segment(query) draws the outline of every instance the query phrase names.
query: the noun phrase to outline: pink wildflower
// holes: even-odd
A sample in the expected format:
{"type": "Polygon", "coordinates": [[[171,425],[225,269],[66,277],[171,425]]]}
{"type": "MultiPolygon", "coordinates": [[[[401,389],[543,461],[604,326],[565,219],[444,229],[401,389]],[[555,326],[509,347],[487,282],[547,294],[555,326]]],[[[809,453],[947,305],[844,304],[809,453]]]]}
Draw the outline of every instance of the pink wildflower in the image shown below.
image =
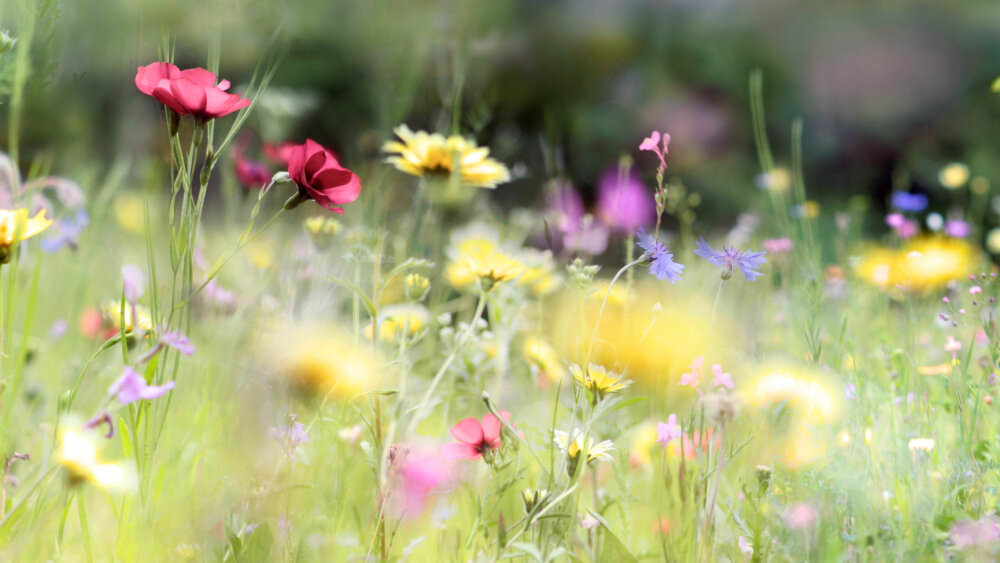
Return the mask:
{"type": "MultiPolygon", "coordinates": [[[[498,449],[501,444],[501,421],[491,414],[486,414],[481,421],[471,417],[463,419],[452,428],[450,432],[458,442],[444,445],[442,449],[442,454],[453,459],[463,458],[473,460],[481,458],[486,453],[498,449]]],[[[510,418],[510,413],[506,411],[501,411],[501,415],[507,422],[510,418]]]]}

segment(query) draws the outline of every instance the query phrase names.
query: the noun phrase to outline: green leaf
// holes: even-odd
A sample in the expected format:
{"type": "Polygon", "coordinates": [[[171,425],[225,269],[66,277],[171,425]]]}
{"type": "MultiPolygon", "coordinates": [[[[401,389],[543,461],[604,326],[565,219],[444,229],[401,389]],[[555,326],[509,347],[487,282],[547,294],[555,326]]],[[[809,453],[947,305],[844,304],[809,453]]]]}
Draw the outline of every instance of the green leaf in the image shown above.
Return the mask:
{"type": "Polygon", "coordinates": [[[370,317],[374,318],[376,313],[376,309],[371,299],[358,287],[352,283],[334,276],[330,276],[329,280],[354,292],[361,300],[370,317]]]}

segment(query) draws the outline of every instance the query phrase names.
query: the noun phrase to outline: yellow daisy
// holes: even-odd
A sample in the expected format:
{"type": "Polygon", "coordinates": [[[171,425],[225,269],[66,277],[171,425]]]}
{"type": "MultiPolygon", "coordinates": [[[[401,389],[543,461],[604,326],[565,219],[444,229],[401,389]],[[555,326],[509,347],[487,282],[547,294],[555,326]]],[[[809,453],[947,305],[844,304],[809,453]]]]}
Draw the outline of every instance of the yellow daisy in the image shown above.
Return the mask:
{"type": "Polygon", "coordinates": [[[472,195],[456,193],[455,188],[493,188],[510,180],[510,173],[503,164],[489,157],[489,149],[477,146],[474,142],[457,135],[446,137],[440,134],[430,134],[424,131],[414,132],[405,125],[400,125],[394,131],[400,140],[384,143],[383,150],[391,155],[385,160],[401,171],[419,177],[435,177],[448,180],[453,186],[442,186],[443,191],[437,199],[445,201],[460,201],[472,195]]]}
{"type": "MultiPolygon", "coordinates": [[[[379,334],[379,340],[394,342],[402,335],[412,336],[418,333],[426,327],[430,319],[430,314],[426,307],[414,304],[398,304],[384,307],[379,312],[380,327],[379,334]]],[[[371,322],[365,328],[365,337],[371,340],[373,331],[371,322]]]]}
{"type": "Polygon", "coordinates": [[[0,262],[6,263],[10,256],[10,248],[15,245],[44,231],[51,225],[52,221],[46,218],[46,214],[44,209],[39,210],[34,217],[30,217],[27,209],[22,208],[14,210],[4,209],[0,210],[0,258],[0,262]]]}
{"type": "Polygon", "coordinates": [[[113,463],[104,463],[98,460],[98,442],[93,433],[81,429],[72,424],[68,424],[60,432],[58,459],[59,464],[66,468],[73,482],[90,481],[105,490],[123,492],[135,489],[137,482],[133,467],[123,462],[113,463]]]}
{"type": "Polygon", "coordinates": [[[570,365],[570,371],[578,384],[595,395],[595,400],[599,400],[609,394],[622,390],[629,386],[631,382],[624,379],[622,375],[613,372],[609,372],[605,367],[591,363],[585,370],[576,364],[570,365]]]}

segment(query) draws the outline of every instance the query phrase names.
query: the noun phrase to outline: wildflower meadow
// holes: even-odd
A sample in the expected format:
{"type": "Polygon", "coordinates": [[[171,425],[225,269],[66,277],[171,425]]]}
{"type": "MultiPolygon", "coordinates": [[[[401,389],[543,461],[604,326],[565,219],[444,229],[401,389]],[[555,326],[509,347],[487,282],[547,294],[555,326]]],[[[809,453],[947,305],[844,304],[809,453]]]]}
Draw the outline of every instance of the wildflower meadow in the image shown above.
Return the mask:
{"type": "Polygon", "coordinates": [[[758,2],[330,2],[5,0],[0,9],[0,561],[394,561],[990,561],[1000,559],[1000,415],[994,402],[1000,369],[1000,268],[1000,77],[997,6],[992,2],[806,6],[773,0],[758,2]]]}

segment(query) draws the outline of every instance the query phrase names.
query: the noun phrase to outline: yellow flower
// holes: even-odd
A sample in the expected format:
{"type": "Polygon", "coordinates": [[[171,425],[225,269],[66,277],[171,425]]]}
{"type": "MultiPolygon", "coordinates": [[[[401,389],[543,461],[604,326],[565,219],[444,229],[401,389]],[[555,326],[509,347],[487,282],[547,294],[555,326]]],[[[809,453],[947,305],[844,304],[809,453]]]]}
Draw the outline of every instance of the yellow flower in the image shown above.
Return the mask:
{"type": "Polygon", "coordinates": [[[144,204],[142,198],[132,193],[124,193],[115,197],[113,204],[113,211],[117,222],[124,231],[135,234],[139,234],[143,233],[144,227],[144,204]]]}
{"type": "Polygon", "coordinates": [[[758,184],[761,188],[773,191],[785,191],[791,186],[791,175],[788,169],[783,167],[776,167],[766,173],[761,174],[758,178],[758,184]]]}
{"type": "Polygon", "coordinates": [[[412,301],[422,301],[426,296],[430,287],[430,280],[421,274],[411,273],[406,276],[404,280],[405,296],[412,301]]]}
{"type": "Polygon", "coordinates": [[[988,250],[992,253],[1000,253],[1000,227],[989,230],[987,235],[986,242],[986,246],[988,250]]]}
{"type": "Polygon", "coordinates": [[[907,289],[922,291],[937,289],[956,279],[962,278],[973,272],[977,261],[977,249],[965,240],[940,237],[922,237],[908,241],[898,250],[881,247],[871,247],[864,252],[855,269],[859,277],[875,285],[885,288],[891,288],[899,285],[907,289]]]}
{"type": "Polygon", "coordinates": [[[524,264],[524,270],[518,278],[517,283],[524,286],[530,287],[535,295],[545,295],[557,288],[560,280],[554,272],[555,266],[550,253],[531,249],[522,249],[518,256],[524,264]]]}
{"type": "Polygon", "coordinates": [[[549,380],[554,383],[561,381],[566,376],[566,370],[560,361],[557,353],[553,347],[538,335],[532,335],[525,338],[523,346],[523,353],[525,358],[531,366],[535,368],[549,380]]]}
{"type": "Polygon", "coordinates": [[[609,372],[605,367],[591,363],[585,370],[576,364],[570,365],[570,371],[576,381],[579,385],[595,394],[595,399],[600,399],[609,394],[622,390],[629,386],[631,382],[625,379],[619,374],[613,372],[609,372]]]}
{"type": "Polygon", "coordinates": [[[815,461],[823,452],[822,445],[826,443],[822,438],[828,435],[832,440],[834,433],[833,423],[837,421],[841,412],[841,394],[835,393],[821,374],[794,365],[779,365],[766,367],[741,390],[742,398],[750,409],[764,415],[765,432],[771,437],[765,447],[774,449],[773,453],[791,467],[798,467],[815,461]],[[769,416],[775,408],[780,409],[781,415],[777,420],[769,416]]]}
{"type": "Polygon", "coordinates": [[[133,322],[133,307],[127,303],[124,308],[124,314],[122,316],[121,303],[114,300],[105,300],[101,306],[101,314],[118,332],[131,333],[135,328],[144,333],[152,331],[153,327],[151,315],[149,309],[141,305],[134,306],[137,322],[133,322]],[[124,331],[122,328],[122,320],[124,320],[124,331]]]}
{"type": "Polygon", "coordinates": [[[928,438],[913,438],[908,443],[908,448],[912,451],[918,451],[929,452],[934,449],[935,443],[934,439],[928,438]]]}
{"type": "Polygon", "coordinates": [[[133,467],[123,462],[113,463],[101,463],[98,458],[98,442],[91,432],[79,428],[74,424],[64,422],[59,441],[58,462],[67,469],[73,481],[89,481],[106,490],[120,492],[134,490],[137,482],[133,467]]]}
{"type": "Polygon", "coordinates": [[[41,233],[51,225],[52,221],[46,218],[44,209],[39,210],[34,217],[30,217],[27,209],[22,208],[14,210],[0,210],[0,249],[4,263],[9,257],[9,249],[20,242],[41,233]]]}
{"type": "Polygon", "coordinates": [[[455,202],[466,199],[472,195],[465,188],[493,188],[510,180],[509,170],[501,163],[488,157],[489,149],[477,146],[474,142],[457,135],[446,137],[440,134],[430,134],[424,131],[413,132],[405,125],[400,125],[394,131],[401,141],[389,141],[383,145],[383,151],[392,155],[385,160],[401,171],[415,176],[439,179],[446,182],[437,198],[442,201],[455,202]]]}
{"type": "Polygon", "coordinates": [[[968,181],[970,177],[970,172],[968,166],[959,162],[952,162],[942,168],[938,174],[938,179],[942,186],[949,189],[957,189],[963,187],[968,181]]]}
{"type": "Polygon", "coordinates": [[[657,444],[658,434],[657,422],[653,421],[646,421],[641,424],[633,431],[632,435],[630,457],[630,466],[634,468],[650,464],[653,460],[651,453],[657,444]]]}
{"type": "MultiPolygon", "coordinates": [[[[385,306],[379,312],[380,327],[379,334],[379,340],[394,342],[404,333],[408,336],[413,336],[425,328],[430,318],[430,313],[426,308],[420,305],[406,304],[385,306]]],[[[372,338],[372,326],[370,322],[365,328],[365,335],[368,340],[372,338]]]]}
{"type": "Polygon", "coordinates": [[[601,460],[608,461],[612,460],[611,452],[615,449],[614,444],[610,440],[606,440],[596,443],[592,437],[583,435],[582,431],[576,430],[573,431],[574,439],[570,442],[570,433],[558,430],[554,431],[554,441],[561,451],[565,452],[570,461],[575,462],[580,454],[581,450],[587,449],[587,462],[590,463],[601,460]]]}
{"type": "Polygon", "coordinates": [[[354,337],[332,326],[322,325],[306,325],[281,330],[278,334],[271,335],[268,343],[269,357],[274,369],[302,391],[316,393],[339,399],[352,399],[374,389],[378,380],[379,363],[368,347],[361,347],[356,344],[354,337]]]}
{"type": "Polygon", "coordinates": [[[498,235],[494,231],[479,225],[473,225],[457,230],[452,236],[452,244],[448,250],[450,261],[445,270],[445,277],[452,286],[458,289],[468,289],[478,282],[486,283],[488,288],[497,283],[511,279],[521,274],[524,266],[508,252],[501,248],[498,235]]]}

